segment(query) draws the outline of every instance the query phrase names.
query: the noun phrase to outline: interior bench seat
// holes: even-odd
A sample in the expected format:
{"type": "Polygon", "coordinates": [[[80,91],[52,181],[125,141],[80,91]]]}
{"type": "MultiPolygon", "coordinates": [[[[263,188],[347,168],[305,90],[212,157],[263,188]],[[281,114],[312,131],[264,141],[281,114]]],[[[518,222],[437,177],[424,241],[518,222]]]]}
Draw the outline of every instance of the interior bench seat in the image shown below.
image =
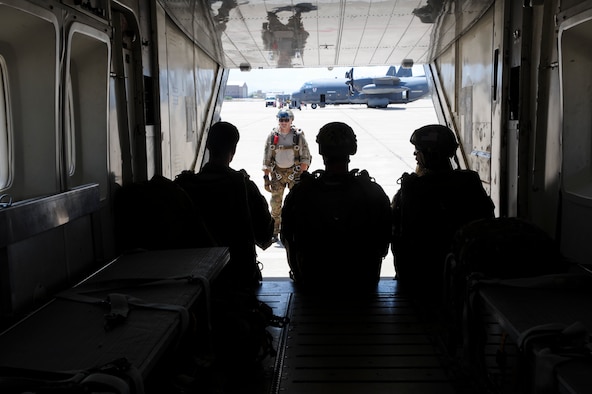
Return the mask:
{"type": "Polygon", "coordinates": [[[164,353],[179,340],[183,332],[187,316],[198,299],[208,288],[208,282],[214,280],[229,261],[228,248],[202,248],[196,249],[145,251],[122,255],[107,266],[68,291],[60,294],[54,299],[24,319],[12,326],[0,335],[0,364],[1,368],[46,371],[88,371],[122,359],[126,361],[139,379],[145,380],[164,353]]]}
{"type": "MultiPolygon", "coordinates": [[[[592,276],[585,274],[562,274],[506,281],[499,284],[478,284],[478,302],[484,312],[492,316],[522,353],[521,355],[531,370],[530,387],[536,392],[543,392],[538,390],[553,390],[548,392],[577,393],[588,393],[592,384],[592,355],[590,345],[592,329],[592,315],[589,310],[592,303],[592,276]],[[566,339],[580,345],[559,347],[566,339]]],[[[473,325],[472,341],[479,341],[473,325]]],[[[477,347],[485,345],[472,343],[477,347]]]]}

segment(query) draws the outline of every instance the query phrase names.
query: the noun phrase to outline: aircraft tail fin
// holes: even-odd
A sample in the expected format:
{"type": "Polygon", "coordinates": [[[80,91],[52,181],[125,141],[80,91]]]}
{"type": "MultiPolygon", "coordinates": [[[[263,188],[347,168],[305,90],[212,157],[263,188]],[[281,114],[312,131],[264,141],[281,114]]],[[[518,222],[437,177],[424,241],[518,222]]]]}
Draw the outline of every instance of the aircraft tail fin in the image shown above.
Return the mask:
{"type": "Polygon", "coordinates": [[[398,77],[413,77],[412,68],[406,68],[401,66],[398,71],[396,75],[398,77]]]}
{"type": "Polygon", "coordinates": [[[406,77],[410,77],[413,76],[412,73],[412,68],[407,68],[402,66],[397,70],[396,66],[390,66],[386,74],[386,76],[406,77]]]}

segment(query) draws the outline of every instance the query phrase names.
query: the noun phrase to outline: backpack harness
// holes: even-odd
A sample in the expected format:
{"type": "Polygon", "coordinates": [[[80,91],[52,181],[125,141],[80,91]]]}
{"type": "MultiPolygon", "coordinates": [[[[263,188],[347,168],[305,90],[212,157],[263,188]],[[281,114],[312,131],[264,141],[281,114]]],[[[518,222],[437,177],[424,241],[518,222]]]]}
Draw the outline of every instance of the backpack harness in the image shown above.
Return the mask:
{"type": "Polygon", "coordinates": [[[293,132],[293,145],[289,147],[283,145],[279,145],[279,132],[275,130],[272,134],[270,138],[270,149],[272,152],[272,172],[276,175],[277,180],[281,179],[282,175],[278,172],[274,171],[275,167],[275,150],[294,149],[294,161],[293,172],[287,178],[292,181],[296,179],[297,176],[300,172],[300,147],[299,142],[300,138],[301,130],[292,128],[289,132],[293,132]]]}

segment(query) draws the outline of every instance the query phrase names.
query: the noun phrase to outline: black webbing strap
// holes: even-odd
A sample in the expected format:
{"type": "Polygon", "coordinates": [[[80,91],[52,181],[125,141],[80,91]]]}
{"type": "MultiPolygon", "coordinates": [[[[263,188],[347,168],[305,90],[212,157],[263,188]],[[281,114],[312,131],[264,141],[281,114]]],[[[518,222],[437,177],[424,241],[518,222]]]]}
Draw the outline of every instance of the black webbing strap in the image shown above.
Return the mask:
{"type": "Polygon", "coordinates": [[[108,306],[110,309],[109,313],[105,314],[105,329],[108,330],[125,321],[129,313],[130,305],[143,308],[173,311],[179,313],[181,322],[181,335],[185,332],[189,325],[189,314],[186,308],[180,305],[151,302],[132,296],[116,292],[109,293],[106,298],[102,298],[85,294],[91,292],[108,292],[113,290],[134,287],[170,283],[171,281],[186,280],[190,283],[195,282],[199,282],[203,285],[206,301],[206,315],[208,330],[211,331],[211,315],[210,284],[208,278],[201,276],[179,276],[161,279],[145,278],[124,278],[97,282],[65,291],[58,294],[57,298],[98,305],[108,306]]]}
{"type": "Polygon", "coordinates": [[[17,392],[107,392],[117,394],[144,394],[144,384],[140,373],[126,358],[121,358],[101,366],[87,370],[73,371],[52,371],[32,370],[24,368],[0,367],[0,391],[17,392]]]}

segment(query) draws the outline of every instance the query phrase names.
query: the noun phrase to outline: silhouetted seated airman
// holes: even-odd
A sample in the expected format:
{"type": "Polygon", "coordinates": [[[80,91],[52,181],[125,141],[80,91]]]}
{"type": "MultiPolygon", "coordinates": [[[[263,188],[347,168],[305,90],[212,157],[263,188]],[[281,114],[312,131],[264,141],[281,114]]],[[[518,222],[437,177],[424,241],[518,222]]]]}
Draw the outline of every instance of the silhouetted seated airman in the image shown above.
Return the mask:
{"type": "Polygon", "coordinates": [[[394,197],[392,205],[393,211],[393,236],[391,246],[393,253],[397,278],[402,289],[433,305],[439,303],[442,297],[444,267],[446,256],[450,251],[454,234],[465,224],[478,219],[493,217],[494,205],[484,189],[478,174],[474,171],[453,169],[451,160],[453,156],[459,168],[456,152],[458,144],[452,130],[442,125],[428,125],[413,131],[410,141],[415,147],[415,153],[417,164],[416,172],[411,174],[404,173],[400,180],[400,189],[394,197]]]}
{"type": "Polygon", "coordinates": [[[210,155],[209,160],[197,174],[186,171],[177,176],[176,182],[185,189],[202,215],[207,228],[218,246],[229,246],[230,262],[217,282],[230,284],[234,288],[251,288],[258,285],[261,275],[256,259],[256,244],[265,249],[271,244],[273,225],[267,202],[255,184],[244,170],[236,171],[230,167],[239,139],[239,132],[235,126],[227,122],[218,122],[211,127],[206,144],[210,155]]]}
{"type": "Polygon", "coordinates": [[[325,124],[319,131],[316,141],[319,145],[319,154],[323,156],[325,169],[303,174],[300,183],[294,186],[287,196],[282,212],[282,223],[281,238],[286,248],[291,274],[296,283],[309,290],[324,290],[337,287],[342,295],[375,290],[380,274],[382,260],[387,253],[391,228],[389,199],[380,185],[373,180],[366,171],[349,170],[349,157],[357,152],[356,136],[349,125],[339,122],[325,124]]]}

